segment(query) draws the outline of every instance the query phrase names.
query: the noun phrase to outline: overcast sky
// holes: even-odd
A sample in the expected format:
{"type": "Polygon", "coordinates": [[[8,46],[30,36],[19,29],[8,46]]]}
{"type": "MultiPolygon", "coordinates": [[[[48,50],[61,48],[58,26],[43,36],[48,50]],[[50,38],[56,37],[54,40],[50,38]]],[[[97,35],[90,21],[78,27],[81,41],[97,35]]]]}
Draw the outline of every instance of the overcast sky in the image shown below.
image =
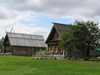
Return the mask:
{"type": "Polygon", "coordinates": [[[43,35],[45,39],[46,39],[53,25],[52,22],[55,22],[67,24],[73,24],[76,18],[77,19],[81,19],[85,21],[88,20],[93,20],[97,22],[99,22],[100,16],[100,0],[0,0],[0,37],[5,36],[5,31],[6,29],[9,33],[12,27],[13,28],[13,32],[20,33],[32,34],[43,35]]]}

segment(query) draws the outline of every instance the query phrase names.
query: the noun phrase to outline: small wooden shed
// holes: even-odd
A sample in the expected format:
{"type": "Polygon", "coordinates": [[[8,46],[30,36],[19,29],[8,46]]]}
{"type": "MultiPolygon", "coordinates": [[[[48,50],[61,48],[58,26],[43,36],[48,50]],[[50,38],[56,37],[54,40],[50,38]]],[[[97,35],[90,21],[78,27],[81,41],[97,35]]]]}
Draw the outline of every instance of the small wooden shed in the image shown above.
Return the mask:
{"type": "Polygon", "coordinates": [[[5,37],[4,41],[3,45],[4,43],[4,53],[11,53],[11,55],[15,55],[28,56],[35,55],[37,51],[41,50],[40,49],[44,50],[46,47],[45,40],[44,42],[43,36],[37,35],[23,34],[17,33],[13,33],[7,32],[5,37]]]}

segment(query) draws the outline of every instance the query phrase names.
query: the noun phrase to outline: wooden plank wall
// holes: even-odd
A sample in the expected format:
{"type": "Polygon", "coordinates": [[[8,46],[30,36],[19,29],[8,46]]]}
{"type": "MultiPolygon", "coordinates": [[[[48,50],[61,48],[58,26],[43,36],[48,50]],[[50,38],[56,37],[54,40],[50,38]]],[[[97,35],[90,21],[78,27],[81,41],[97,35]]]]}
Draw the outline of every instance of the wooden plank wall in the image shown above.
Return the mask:
{"type": "Polygon", "coordinates": [[[13,47],[13,55],[28,56],[31,56],[36,54],[37,51],[40,51],[41,48],[37,48],[27,47],[13,47]]]}
{"type": "Polygon", "coordinates": [[[26,47],[13,47],[13,55],[18,55],[27,56],[27,51],[26,47]]]}

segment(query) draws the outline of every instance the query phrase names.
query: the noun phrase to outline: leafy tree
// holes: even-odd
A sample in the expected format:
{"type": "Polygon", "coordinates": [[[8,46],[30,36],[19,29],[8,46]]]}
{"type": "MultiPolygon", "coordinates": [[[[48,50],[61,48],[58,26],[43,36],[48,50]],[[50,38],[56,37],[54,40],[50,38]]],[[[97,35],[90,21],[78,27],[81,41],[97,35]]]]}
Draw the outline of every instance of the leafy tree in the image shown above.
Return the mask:
{"type": "MultiPolygon", "coordinates": [[[[77,43],[75,45],[76,49],[83,50],[85,50],[83,51],[87,50],[87,54],[89,55],[90,50],[94,50],[99,44],[100,32],[99,33],[100,30],[98,26],[98,23],[96,23],[93,21],[86,21],[88,22],[81,21],[77,21],[76,20],[75,25],[76,26],[78,27],[74,27],[76,29],[74,30],[76,31],[72,32],[77,34],[73,34],[75,40],[77,37],[77,43]]],[[[71,29],[73,30],[73,28],[71,29]]]]}
{"type": "Polygon", "coordinates": [[[4,38],[3,36],[0,40],[0,49],[3,50],[3,44],[4,38]]]}
{"type": "Polygon", "coordinates": [[[68,55],[71,56],[71,52],[73,49],[73,42],[72,44],[73,40],[71,36],[73,35],[70,35],[69,31],[67,34],[66,32],[62,32],[61,39],[59,42],[59,46],[62,47],[60,48],[66,52],[67,50],[68,55]]]}
{"type": "Polygon", "coordinates": [[[74,49],[80,50],[84,50],[85,51],[87,47],[86,44],[86,43],[88,39],[87,40],[88,36],[88,32],[89,33],[88,29],[85,24],[85,22],[81,21],[76,21],[74,25],[72,26],[71,27],[70,34],[71,34],[73,39],[74,49]]]}
{"type": "Polygon", "coordinates": [[[93,21],[85,21],[87,22],[81,21],[75,21],[74,25],[71,25],[71,30],[67,33],[62,33],[60,43],[59,41],[61,49],[66,51],[71,50],[75,50],[73,49],[79,50],[83,50],[85,52],[86,50],[88,56],[90,51],[90,50],[94,50],[99,44],[100,33],[100,29],[98,27],[98,23],[96,23],[93,21]]]}

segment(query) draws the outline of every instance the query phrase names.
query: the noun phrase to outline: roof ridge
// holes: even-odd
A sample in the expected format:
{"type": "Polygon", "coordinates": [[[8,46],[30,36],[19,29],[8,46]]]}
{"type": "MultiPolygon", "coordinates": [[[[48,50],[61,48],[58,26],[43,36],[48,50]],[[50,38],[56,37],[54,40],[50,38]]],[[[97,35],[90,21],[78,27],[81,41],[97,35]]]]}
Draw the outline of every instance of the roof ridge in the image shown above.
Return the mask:
{"type": "Polygon", "coordinates": [[[51,22],[55,25],[68,25],[69,26],[71,24],[67,24],[59,23],[51,22]]]}
{"type": "Polygon", "coordinates": [[[17,34],[24,35],[35,36],[39,36],[43,37],[43,35],[36,35],[30,34],[20,33],[8,32],[7,31],[7,35],[8,33],[13,34],[17,34]]]}

